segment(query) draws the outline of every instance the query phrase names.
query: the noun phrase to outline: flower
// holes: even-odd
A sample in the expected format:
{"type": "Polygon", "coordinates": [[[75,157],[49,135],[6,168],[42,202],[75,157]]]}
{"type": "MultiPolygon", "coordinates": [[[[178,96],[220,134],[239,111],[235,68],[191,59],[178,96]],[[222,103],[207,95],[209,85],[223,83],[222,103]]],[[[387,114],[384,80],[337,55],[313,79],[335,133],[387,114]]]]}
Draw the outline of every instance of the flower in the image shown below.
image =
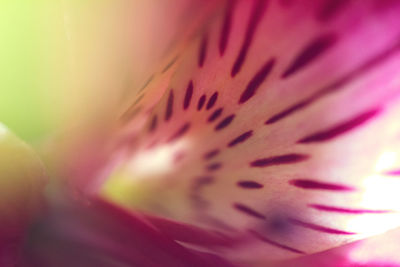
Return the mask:
{"type": "Polygon", "coordinates": [[[397,120],[399,114],[400,20],[398,15],[400,4],[391,0],[341,1],[293,1],[195,1],[186,11],[186,22],[169,46],[160,65],[145,79],[140,89],[125,90],[122,103],[109,109],[101,122],[90,123],[86,130],[63,139],[65,143],[49,145],[56,156],[55,175],[65,178],[59,185],[68,189],[54,191],[62,197],[50,197],[53,203],[47,215],[33,224],[24,247],[25,264],[33,262],[44,265],[70,266],[78,262],[83,266],[161,266],[215,265],[272,266],[309,266],[338,255],[344,255],[333,266],[357,263],[356,251],[366,250],[368,246],[342,245],[394,229],[400,225],[398,193],[399,156],[398,152],[400,125],[397,120]],[[67,248],[75,248],[77,257],[72,257],[67,248]],[[39,241],[44,235],[46,242],[41,246],[39,241]]]}

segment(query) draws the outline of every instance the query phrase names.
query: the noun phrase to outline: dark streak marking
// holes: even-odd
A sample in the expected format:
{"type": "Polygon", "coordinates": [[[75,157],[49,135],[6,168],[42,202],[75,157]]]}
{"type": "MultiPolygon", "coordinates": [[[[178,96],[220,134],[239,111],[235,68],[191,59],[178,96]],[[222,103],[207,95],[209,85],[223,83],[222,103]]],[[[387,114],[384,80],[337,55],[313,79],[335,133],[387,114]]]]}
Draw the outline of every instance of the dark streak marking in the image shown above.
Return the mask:
{"type": "Polygon", "coordinates": [[[203,215],[200,219],[208,224],[210,224],[220,229],[222,229],[227,232],[233,233],[237,232],[237,229],[229,225],[224,221],[214,217],[208,214],[203,214],[203,215]]]}
{"type": "Polygon", "coordinates": [[[188,122],[184,124],[174,135],[169,138],[167,142],[172,142],[176,140],[186,133],[190,128],[190,122],[189,124],[188,122]]]}
{"type": "Polygon", "coordinates": [[[203,37],[203,38],[200,45],[198,61],[198,65],[201,69],[203,67],[207,53],[208,39],[207,35],[206,33],[203,37]]]}
{"type": "MultiPolygon", "coordinates": [[[[181,222],[177,222],[173,220],[162,217],[154,216],[146,214],[144,217],[146,221],[148,220],[153,225],[162,233],[168,233],[168,236],[174,240],[191,244],[210,247],[218,246],[219,247],[229,247],[237,241],[232,238],[223,232],[216,230],[204,230],[204,229],[194,225],[181,222]]],[[[162,263],[159,267],[167,265],[162,263]]],[[[130,266],[133,267],[139,267],[137,266],[130,266]]],[[[177,267],[176,265],[171,267],[177,267]]]]}
{"type": "Polygon", "coordinates": [[[257,28],[261,20],[266,9],[267,4],[268,0],[258,0],[254,5],[250,18],[250,20],[246,32],[242,46],[233,66],[231,72],[231,76],[234,77],[240,71],[245,60],[250,46],[252,42],[257,28]]]}
{"type": "Polygon", "coordinates": [[[170,119],[173,113],[174,94],[172,89],[171,89],[168,99],[166,108],[165,119],[167,122],[170,119]]]}
{"type": "Polygon", "coordinates": [[[187,87],[185,96],[183,105],[183,109],[186,110],[190,105],[193,93],[193,83],[194,82],[190,81],[187,87]]]}
{"type": "Polygon", "coordinates": [[[258,212],[243,204],[239,203],[234,203],[233,206],[235,209],[243,213],[251,216],[254,217],[261,219],[265,219],[265,216],[258,212]]]}
{"type": "Polygon", "coordinates": [[[251,168],[252,167],[267,167],[277,165],[288,164],[292,164],[304,161],[310,158],[308,157],[310,156],[303,154],[285,154],[287,155],[282,155],[266,158],[256,160],[250,163],[251,168]]]}
{"type": "Polygon", "coordinates": [[[134,106],[132,107],[131,107],[121,116],[121,120],[126,121],[130,120],[137,116],[142,110],[142,107],[140,106],[135,108],[134,106]]]}
{"type": "Polygon", "coordinates": [[[203,158],[206,160],[208,160],[216,156],[220,153],[220,150],[219,149],[216,149],[212,150],[204,154],[203,158]]]}
{"type": "Polygon", "coordinates": [[[208,102],[207,101],[206,109],[208,110],[212,108],[215,104],[218,98],[218,92],[215,92],[210,98],[208,102]]]}
{"type": "Polygon", "coordinates": [[[204,93],[199,99],[197,107],[197,110],[200,111],[203,107],[205,103],[206,99],[206,95],[204,93]]]}
{"type": "Polygon", "coordinates": [[[158,121],[157,115],[154,115],[151,121],[149,129],[149,132],[154,132],[156,130],[158,121]]]}
{"type": "Polygon", "coordinates": [[[400,35],[398,39],[393,45],[374,56],[370,58],[360,65],[351,71],[324,87],[316,91],[314,94],[307,98],[270,117],[264,124],[271,124],[283,119],[291,114],[304,108],[311,104],[315,101],[331,93],[339,91],[344,88],[344,86],[370,70],[377,65],[383,62],[389,58],[394,54],[400,49],[400,35]]]}
{"type": "Polygon", "coordinates": [[[228,116],[223,119],[220,123],[216,125],[215,130],[218,131],[223,129],[230,125],[233,120],[234,120],[235,116],[235,114],[232,114],[228,116]]]}
{"type": "Polygon", "coordinates": [[[272,58],[263,65],[262,67],[256,74],[248,84],[246,88],[241,95],[240,99],[239,100],[239,104],[245,103],[247,101],[252,97],[254,96],[256,92],[260,85],[261,85],[272,70],[275,63],[275,59],[272,58]]]}
{"type": "Polygon", "coordinates": [[[387,210],[379,210],[359,209],[353,209],[338,207],[329,206],[317,204],[309,204],[308,206],[315,209],[322,211],[340,213],[359,214],[366,214],[370,213],[375,214],[388,213],[391,211],[387,210]]]}
{"type": "Polygon", "coordinates": [[[347,186],[339,184],[328,183],[307,179],[297,179],[289,181],[289,184],[303,189],[320,190],[341,191],[352,191],[356,190],[352,187],[347,186]]]}
{"type": "Polygon", "coordinates": [[[327,0],[326,2],[317,13],[316,16],[317,20],[321,22],[326,22],[330,20],[336,16],[350,1],[346,0],[327,0]]]}
{"type": "Polygon", "coordinates": [[[241,187],[247,189],[258,189],[263,188],[263,185],[259,183],[252,181],[241,181],[237,182],[237,184],[240,188],[241,187]]]}
{"type": "Polygon", "coordinates": [[[219,163],[213,163],[206,166],[206,169],[209,171],[215,171],[221,168],[222,166],[222,164],[218,162],[219,163]]]}
{"type": "Polygon", "coordinates": [[[249,230],[249,234],[250,233],[260,240],[264,242],[279,248],[296,253],[300,254],[304,254],[306,253],[302,251],[285,245],[279,243],[275,241],[269,239],[264,236],[263,236],[259,233],[253,230],[249,230]]]}
{"type": "Polygon", "coordinates": [[[232,21],[232,16],[234,9],[235,6],[237,2],[236,0],[230,0],[232,1],[228,1],[224,20],[221,32],[219,43],[219,48],[220,56],[223,56],[225,52],[227,45],[230,33],[232,21]]]}
{"type": "Polygon", "coordinates": [[[320,131],[307,136],[299,140],[297,143],[304,143],[321,142],[329,140],[341,135],[363,124],[372,118],[379,113],[380,109],[373,109],[358,115],[355,117],[329,129],[320,131]]]}
{"type": "Polygon", "coordinates": [[[134,117],[141,111],[142,107],[136,107],[138,108],[134,107],[142,100],[145,95],[146,94],[143,94],[137,98],[134,102],[121,117],[122,120],[126,120],[131,119],[134,117]]]}
{"type": "Polygon", "coordinates": [[[213,122],[215,120],[222,114],[223,108],[219,108],[217,109],[208,117],[207,121],[209,122],[213,122]]]}
{"type": "Polygon", "coordinates": [[[176,61],[178,58],[178,56],[175,56],[164,68],[161,73],[165,73],[176,61]]]}
{"type": "Polygon", "coordinates": [[[134,106],[140,102],[143,98],[145,96],[145,92],[144,94],[140,95],[135,101],[132,105],[133,106],[134,106]]]}
{"type": "Polygon", "coordinates": [[[357,233],[351,232],[349,232],[341,230],[331,228],[315,224],[307,222],[302,221],[294,218],[288,218],[289,222],[295,225],[303,227],[309,229],[325,233],[329,234],[348,235],[353,235],[357,233]]]}
{"type": "Polygon", "coordinates": [[[154,74],[149,77],[149,78],[139,90],[138,93],[142,92],[149,84],[154,78],[154,74]]]}
{"type": "Polygon", "coordinates": [[[277,114],[272,116],[272,117],[265,122],[265,124],[271,124],[276,122],[284,118],[292,113],[305,107],[310,104],[313,100],[314,99],[307,99],[305,100],[300,102],[277,114]]]}
{"type": "Polygon", "coordinates": [[[239,144],[244,142],[252,136],[253,132],[251,129],[250,131],[248,131],[240,135],[234,139],[230,142],[228,143],[228,147],[232,147],[239,144]]]}
{"type": "Polygon", "coordinates": [[[302,50],[294,60],[284,72],[282,75],[282,78],[286,78],[297,72],[301,69],[305,67],[316,59],[335,44],[337,40],[336,34],[325,34],[318,37],[313,40],[308,44],[302,50]]]}

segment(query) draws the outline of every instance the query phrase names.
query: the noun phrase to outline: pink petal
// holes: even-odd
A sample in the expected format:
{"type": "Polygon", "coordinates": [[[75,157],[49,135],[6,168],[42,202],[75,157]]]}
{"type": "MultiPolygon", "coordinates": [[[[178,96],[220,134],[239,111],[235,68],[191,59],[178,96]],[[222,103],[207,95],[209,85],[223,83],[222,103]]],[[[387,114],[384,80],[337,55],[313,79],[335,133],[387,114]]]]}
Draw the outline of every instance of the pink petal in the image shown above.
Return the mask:
{"type": "Polygon", "coordinates": [[[20,246],[27,228],[43,210],[43,201],[42,194],[47,178],[43,164],[31,148],[12,133],[4,126],[0,122],[0,222],[0,266],[14,266],[19,256],[20,246]]]}
{"type": "Polygon", "coordinates": [[[299,1],[243,1],[228,1],[225,8],[216,9],[207,22],[183,43],[179,43],[141,90],[134,88],[109,140],[106,161],[114,169],[110,178],[98,177],[83,190],[96,191],[118,203],[133,209],[141,209],[198,227],[218,231],[234,240],[242,240],[241,245],[223,248],[217,252],[240,262],[281,259],[321,251],[400,226],[398,189],[400,182],[394,175],[399,168],[398,149],[400,135],[398,117],[400,52],[399,7],[398,1],[339,1],[336,5],[331,1],[311,1],[306,4],[299,1]]]}
{"type": "Polygon", "coordinates": [[[341,266],[346,267],[375,267],[382,266],[395,267],[400,266],[400,259],[398,251],[399,228],[387,232],[387,233],[352,243],[336,248],[328,250],[323,252],[305,256],[297,259],[284,261],[271,265],[271,267],[304,267],[322,266],[331,267],[341,266]]]}
{"type": "Polygon", "coordinates": [[[82,202],[66,200],[62,202],[54,204],[47,215],[31,227],[24,249],[22,266],[26,267],[49,266],[83,266],[87,267],[112,266],[141,266],[145,267],[168,266],[233,266],[216,256],[204,253],[199,253],[186,249],[159,231],[140,214],[129,213],[113,205],[103,201],[94,201],[85,206],[82,202]]]}

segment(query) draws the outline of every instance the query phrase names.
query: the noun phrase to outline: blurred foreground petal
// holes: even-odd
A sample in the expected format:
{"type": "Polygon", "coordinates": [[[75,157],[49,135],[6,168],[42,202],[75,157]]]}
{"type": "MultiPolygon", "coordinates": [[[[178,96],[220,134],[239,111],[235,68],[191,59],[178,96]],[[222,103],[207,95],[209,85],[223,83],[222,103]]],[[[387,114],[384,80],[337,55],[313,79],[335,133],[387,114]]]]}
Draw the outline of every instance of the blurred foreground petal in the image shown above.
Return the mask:
{"type": "Polygon", "coordinates": [[[36,217],[43,207],[43,203],[42,194],[46,180],[46,176],[43,165],[33,150],[15,136],[4,126],[0,123],[0,266],[11,266],[17,260],[20,243],[23,240],[26,229],[36,217]]]}
{"type": "Polygon", "coordinates": [[[106,202],[100,201],[95,201],[85,204],[78,201],[65,199],[61,201],[56,201],[47,214],[31,227],[24,247],[23,262],[23,267],[41,267],[46,266],[68,267],[72,266],[81,267],[108,267],[113,266],[130,267],[134,266],[147,267],[169,266],[174,267],[183,266],[211,266],[232,267],[234,266],[211,254],[199,253],[183,247],[161,232],[141,215],[136,213],[129,213],[106,202]]]}

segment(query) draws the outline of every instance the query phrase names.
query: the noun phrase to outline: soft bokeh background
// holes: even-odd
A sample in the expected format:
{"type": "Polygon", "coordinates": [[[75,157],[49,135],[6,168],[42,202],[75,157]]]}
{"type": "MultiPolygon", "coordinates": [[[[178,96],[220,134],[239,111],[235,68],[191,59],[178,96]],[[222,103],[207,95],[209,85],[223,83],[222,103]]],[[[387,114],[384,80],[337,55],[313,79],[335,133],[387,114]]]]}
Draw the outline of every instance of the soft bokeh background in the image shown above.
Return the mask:
{"type": "Polygon", "coordinates": [[[40,6],[32,1],[10,0],[0,1],[0,82],[0,120],[26,139],[31,141],[36,140],[45,134],[51,128],[51,118],[47,114],[43,97],[43,91],[40,84],[40,68],[43,57],[39,52],[41,37],[39,24],[40,16],[39,14],[40,6]]]}
{"type": "Polygon", "coordinates": [[[184,25],[180,23],[185,16],[192,16],[186,12],[191,1],[175,0],[173,6],[162,0],[84,0],[1,0],[0,8],[0,120],[14,131],[22,138],[34,145],[38,144],[48,136],[62,130],[100,121],[105,121],[113,116],[114,108],[126,95],[134,92],[150,73],[151,69],[163,55],[184,25]]]}

